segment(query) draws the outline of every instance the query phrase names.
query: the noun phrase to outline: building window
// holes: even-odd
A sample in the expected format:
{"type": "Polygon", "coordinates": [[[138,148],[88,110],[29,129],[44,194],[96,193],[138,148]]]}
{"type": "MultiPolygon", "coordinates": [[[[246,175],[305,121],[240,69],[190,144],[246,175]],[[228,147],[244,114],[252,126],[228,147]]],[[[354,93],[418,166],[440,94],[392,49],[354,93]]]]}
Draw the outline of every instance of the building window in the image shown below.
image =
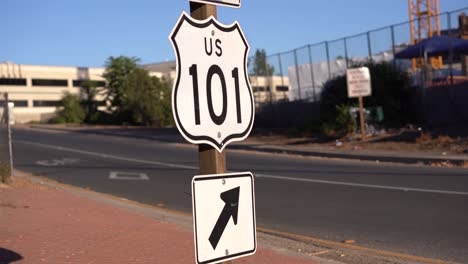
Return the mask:
{"type": "Polygon", "coordinates": [[[33,102],[33,106],[36,107],[55,107],[59,106],[60,102],[60,101],[42,100],[34,100],[33,102]]]}
{"type": "MultiPolygon", "coordinates": [[[[28,104],[27,100],[9,100],[9,102],[14,103],[14,107],[27,107],[28,105],[28,104]]],[[[4,106],[5,105],[5,101],[4,100],[0,100],[0,106],[4,106]]]]}
{"type": "Polygon", "coordinates": [[[259,86],[254,86],[252,88],[254,93],[255,92],[261,92],[268,91],[267,87],[259,86]]]}
{"type": "Polygon", "coordinates": [[[289,87],[287,86],[276,86],[276,91],[281,92],[285,92],[289,91],[289,87]]]}
{"type": "Polygon", "coordinates": [[[0,85],[9,85],[22,86],[26,86],[26,79],[20,78],[0,78],[0,85]]]}
{"type": "Polygon", "coordinates": [[[28,101],[26,100],[11,100],[9,101],[14,103],[14,107],[28,107],[28,101]]]}
{"type": "Polygon", "coordinates": [[[88,80],[73,80],[73,87],[82,87],[82,83],[86,81],[88,81],[92,82],[95,86],[96,87],[105,87],[106,84],[105,81],[88,80]]]}
{"type": "Polygon", "coordinates": [[[35,86],[51,86],[62,87],[66,87],[68,86],[68,82],[67,80],[53,79],[32,79],[32,85],[35,86]]]}

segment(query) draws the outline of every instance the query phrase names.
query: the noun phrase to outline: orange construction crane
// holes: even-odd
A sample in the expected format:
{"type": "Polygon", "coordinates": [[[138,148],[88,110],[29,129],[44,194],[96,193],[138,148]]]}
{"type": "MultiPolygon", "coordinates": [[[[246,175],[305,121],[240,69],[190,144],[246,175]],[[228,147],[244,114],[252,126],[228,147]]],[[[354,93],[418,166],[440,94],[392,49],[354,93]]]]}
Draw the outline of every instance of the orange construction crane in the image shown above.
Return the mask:
{"type": "MultiPolygon", "coordinates": [[[[410,31],[411,39],[411,44],[413,45],[427,38],[429,38],[435,35],[440,35],[439,5],[438,0],[408,0],[409,6],[410,31]]],[[[442,66],[442,59],[439,55],[439,57],[430,58],[430,62],[433,69],[440,69],[442,66]]],[[[413,59],[413,70],[416,70],[418,68],[423,68],[425,64],[424,57],[419,59],[413,59]]]]}

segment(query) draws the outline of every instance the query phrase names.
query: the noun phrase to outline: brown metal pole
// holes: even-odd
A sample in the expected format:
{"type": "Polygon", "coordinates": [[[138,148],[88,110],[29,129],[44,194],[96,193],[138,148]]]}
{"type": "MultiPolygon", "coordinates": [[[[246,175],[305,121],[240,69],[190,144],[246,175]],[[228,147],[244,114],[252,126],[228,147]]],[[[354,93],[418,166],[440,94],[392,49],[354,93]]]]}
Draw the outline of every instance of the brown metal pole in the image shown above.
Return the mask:
{"type": "Polygon", "coordinates": [[[364,119],[363,99],[363,97],[361,96],[359,96],[359,103],[360,117],[361,135],[361,139],[364,140],[366,136],[365,126],[364,119]]]}
{"type": "MultiPolygon", "coordinates": [[[[226,160],[225,151],[220,153],[215,149],[209,145],[205,144],[199,144],[199,166],[201,175],[206,174],[217,174],[226,172],[226,160]]],[[[217,10],[215,5],[210,5],[192,2],[190,2],[190,9],[191,17],[199,20],[203,20],[212,16],[217,18],[217,10]]],[[[222,262],[225,264],[232,264],[232,261],[222,262]]]]}

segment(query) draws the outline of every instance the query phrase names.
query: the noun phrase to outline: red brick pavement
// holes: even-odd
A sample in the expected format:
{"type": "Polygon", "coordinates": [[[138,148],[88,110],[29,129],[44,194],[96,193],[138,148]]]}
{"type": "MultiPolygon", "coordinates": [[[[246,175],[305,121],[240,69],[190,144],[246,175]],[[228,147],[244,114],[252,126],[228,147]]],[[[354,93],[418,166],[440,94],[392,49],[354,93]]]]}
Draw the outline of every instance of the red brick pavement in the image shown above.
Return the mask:
{"type": "MultiPolygon", "coordinates": [[[[145,216],[105,203],[95,201],[78,196],[70,192],[29,182],[24,179],[14,178],[15,182],[12,186],[0,185],[0,263],[135,263],[195,263],[194,254],[193,237],[192,233],[170,223],[163,223],[145,216]],[[13,260],[21,258],[17,262],[13,260]]],[[[259,248],[254,256],[236,260],[235,263],[299,263],[316,263],[309,260],[281,255],[268,249],[259,248]]]]}

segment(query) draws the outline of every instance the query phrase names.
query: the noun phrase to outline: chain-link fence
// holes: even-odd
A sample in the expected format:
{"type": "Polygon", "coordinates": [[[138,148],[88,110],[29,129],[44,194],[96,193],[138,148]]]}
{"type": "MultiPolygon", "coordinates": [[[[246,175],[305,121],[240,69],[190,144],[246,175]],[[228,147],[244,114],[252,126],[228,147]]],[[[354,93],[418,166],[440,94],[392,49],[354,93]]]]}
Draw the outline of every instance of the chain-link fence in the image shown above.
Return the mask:
{"type": "Polygon", "coordinates": [[[4,93],[0,93],[0,182],[7,183],[11,182],[12,162],[12,155],[11,136],[10,125],[11,121],[10,117],[11,107],[8,101],[8,94],[4,93]]]}
{"type": "MultiPolygon", "coordinates": [[[[334,40],[303,46],[290,51],[267,55],[264,61],[252,56],[249,61],[249,72],[256,102],[258,107],[271,107],[271,103],[284,101],[319,102],[324,85],[330,79],[345,74],[347,68],[371,62],[375,63],[386,62],[390,63],[409,74],[415,89],[427,88],[427,82],[430,86],[445,85],[453,86],[462,81],[468,81],[466,69],[467,57],[461,54],[443,55],[441,67],[431,69],[431,78],[428,83],[427,78],[423,80],[424,71],[413,67],[412,59],[395,59],[395,54],[412,45],[410,31],[411,21],[405,22],[334,40]],[[262,67],[267,70],[259,71],[262,67]]],[[[461,9],[439,14],[440,28],[440,35],[459,37],[466,33],[462,32],[460,16],[468,12],[468,7],[461,9]]],[[[423,23],[418,20],[412,23],[423,23]]]]}
{"type": "MultiPolygon", "coordinates": [[[[418,81],[418,71],[413,71],[411,59],[393,59],[396,53],[411,45],[410,21],[397,24],[334,40],[308,45],[288,51],[266,56],[266,60],[262,61],[265,65],[255,65],[254,56],[250,58],[249,68],[257,104],[281,100],[293,101],[297,100],[318,101],[324,84],[329,80],[337,76],[344,74],[347,68],[369,62],[379,63],[384,61],[392,63],[411,74],[415,82],[418,81]],[[273,71],[256,71],[262,66],[266,68],[271,68],[273,71]]],[[[468,7],[466,8],[444,13],[438,15],[440,23],[441,35],[460,37],[460,32],[458,20],[461,14],[468,11],[468,7]]],[[[433,79],[440,79],[450,75],[459,76],[463,75],[461,67],[460,54],[453,54],[453,60],[448,62],[448,56],[444,56],[444,64],[439,68],[434,70],[433,79]],[[452,73],[448,72],[452,68],[452,73]]]]}

